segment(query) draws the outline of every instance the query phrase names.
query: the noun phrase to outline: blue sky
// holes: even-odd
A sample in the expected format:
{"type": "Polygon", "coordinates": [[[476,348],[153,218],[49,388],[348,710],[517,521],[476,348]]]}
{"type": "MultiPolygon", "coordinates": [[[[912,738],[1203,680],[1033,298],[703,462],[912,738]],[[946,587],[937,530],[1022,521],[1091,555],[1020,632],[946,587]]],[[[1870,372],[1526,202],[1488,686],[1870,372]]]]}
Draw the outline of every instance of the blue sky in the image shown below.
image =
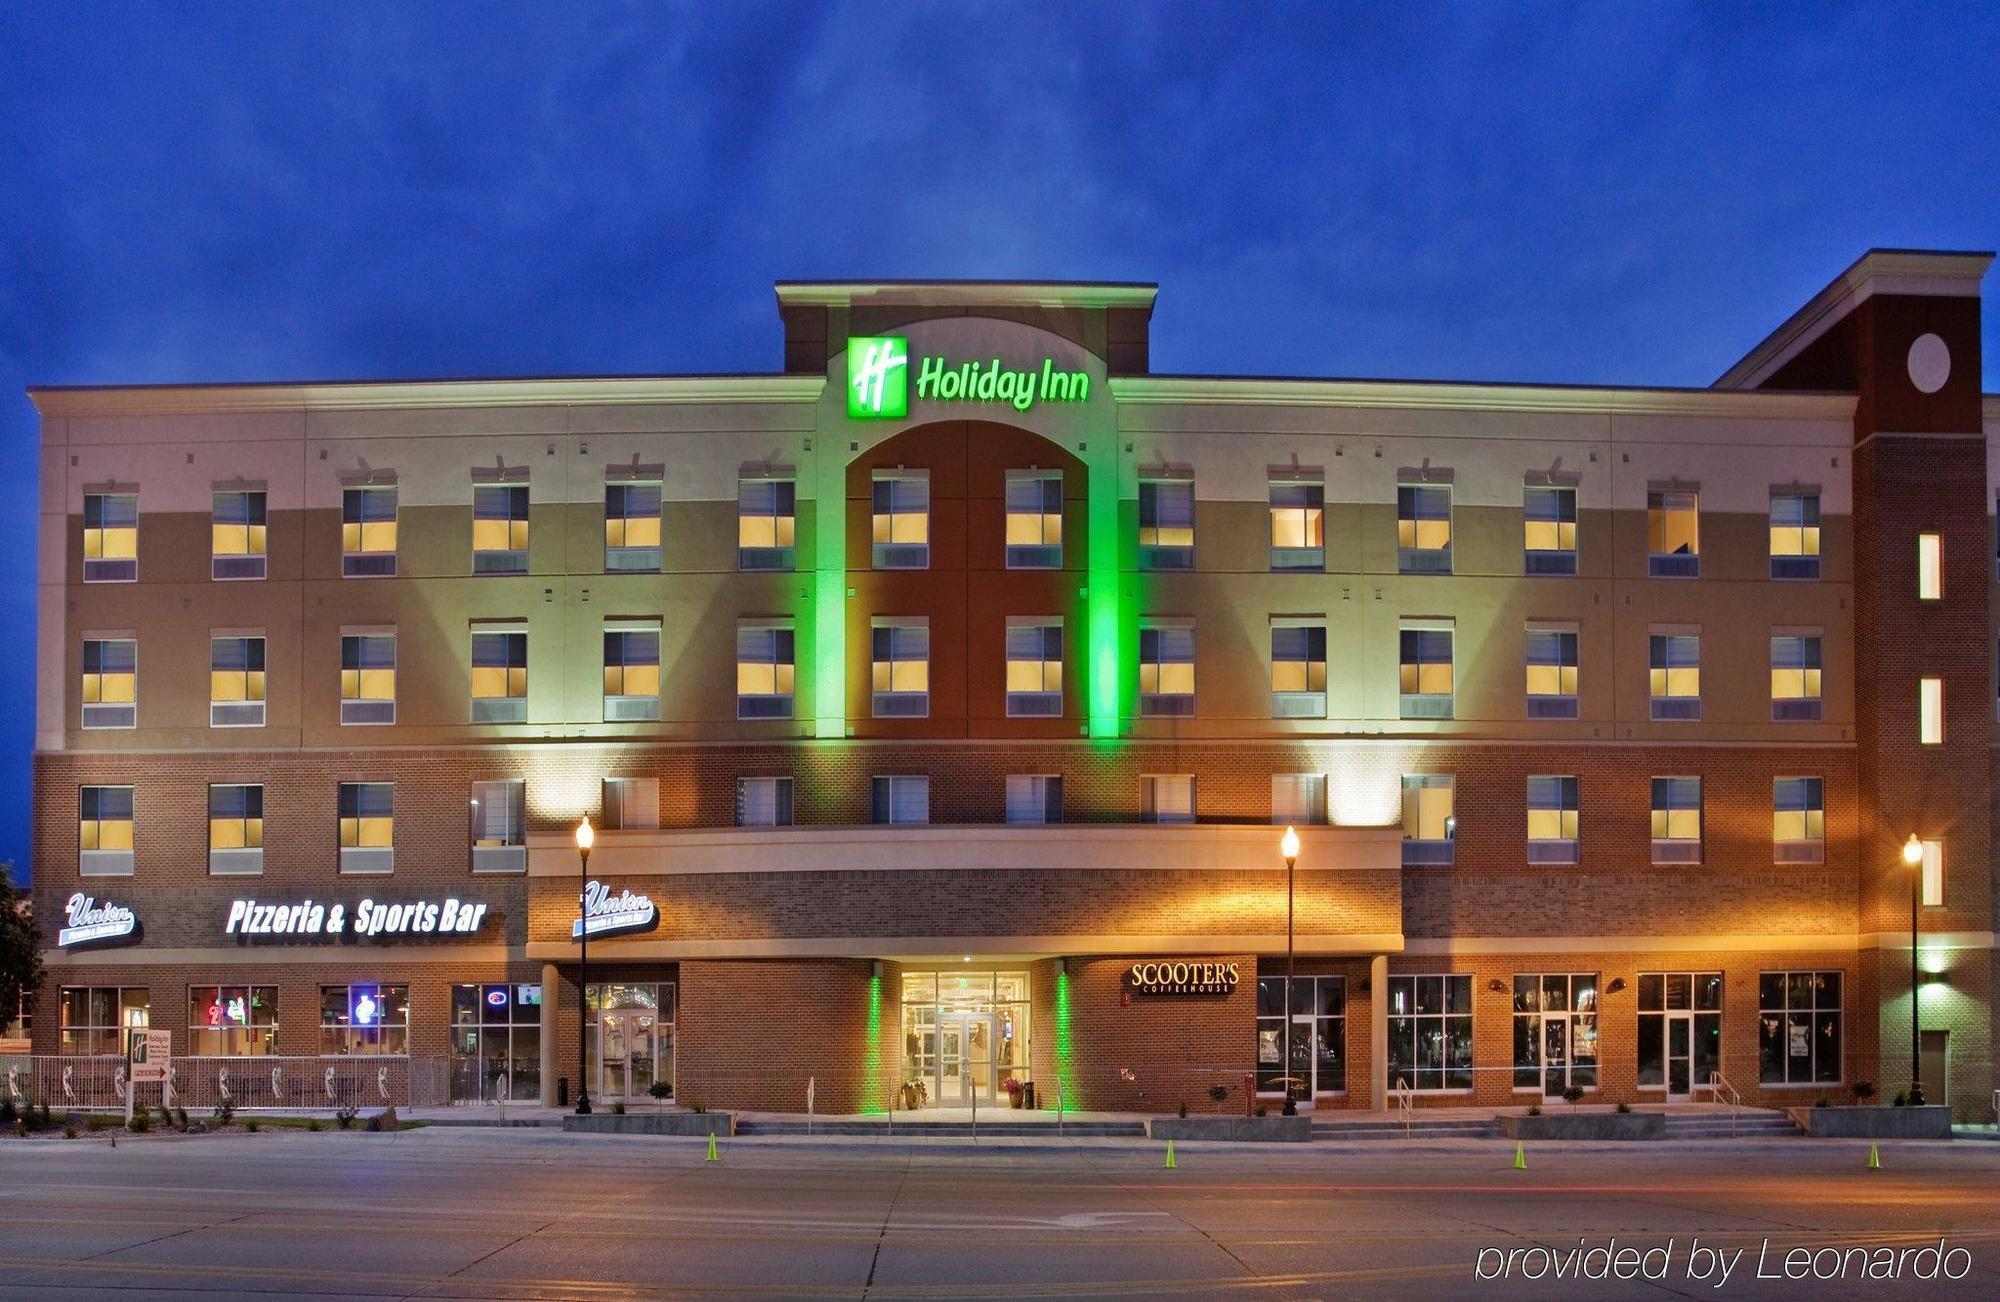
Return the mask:
{"type": "Polygon", "coordinates": [[[771,281],[815,277],[1006,277],[1158,280],[1153,366],[1164,371],[1704,385],[1868,246],[2000,247],[2000,8],[1977,5],[1606,5],[1192,6],[445,4],[7,6],[0,10],[0,468],[17,508],[0,514],[0,607],[18,651],[0,663],[0,856],[25,861],[32,718],[34,419],[27,384],[776,369],[781,352],[771,281]]]}

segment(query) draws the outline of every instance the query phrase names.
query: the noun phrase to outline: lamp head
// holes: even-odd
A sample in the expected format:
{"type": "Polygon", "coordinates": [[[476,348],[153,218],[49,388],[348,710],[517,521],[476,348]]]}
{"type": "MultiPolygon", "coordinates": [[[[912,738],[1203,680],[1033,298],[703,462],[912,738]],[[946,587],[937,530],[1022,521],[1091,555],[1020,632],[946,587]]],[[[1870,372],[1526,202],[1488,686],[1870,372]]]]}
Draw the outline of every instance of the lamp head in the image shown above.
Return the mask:
{"type": "Polygon", "coordinates": [[[1287,825],[1281,840],[1281,855],[1288,861],[1296,860],[1300,851],[1300,840],[1294,827],[1287,825]]]}
{"type": "Polygon", "coordinates": [[[578,849],[586,853],[593,847],[595,836],[594,831],[586,815],[580,822],[575,831],[575,838],[578,849]]]}
{"type": "Polygon", "coordinates": [[[1922,862],[1924,854],[1923,844],[1913,831],[1902,848],[1902,858],[1904,863],[1909,866],[1914,867],[1922,862]]]}

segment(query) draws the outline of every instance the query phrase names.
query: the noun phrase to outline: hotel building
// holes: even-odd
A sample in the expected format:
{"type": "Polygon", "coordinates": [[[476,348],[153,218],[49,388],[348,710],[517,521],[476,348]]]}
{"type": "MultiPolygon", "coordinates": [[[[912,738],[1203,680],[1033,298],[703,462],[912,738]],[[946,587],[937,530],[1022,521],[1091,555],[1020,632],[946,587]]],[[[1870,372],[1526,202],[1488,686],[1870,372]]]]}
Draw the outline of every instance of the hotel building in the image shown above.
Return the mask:
{"type": "Polygon", "coordinates": [[[1705,390],[1188,376],[1150,370],[1150,284],[780,283],[783,371],[755,375],[34,389],[43,427],[33,892],[48,959],[31,1026],[37,1055],[116,1054],[131,1027],[168,1028],[183,1077],[304,1061],[466,1101],[571,1099],[581,1071],[598,1105],[655,1094],[726,1107],[857,1112],[1004,1102],[1010,1080],[1070,1109],[1235,1108],[1291,1078],[1318,1109],[1529,1101],[1577,1086],[1601,1102],[1732,1096],[1772,1105],[1910,1088],[1914,898],[1924,1091],[1982,1120],[1995,1087],[1995,399],[1980,392],[1980,254],[1871,251],[1705,390]],[[588,1018],[580,1016],[579,890],[589,881],[588,1018]],[[586,866],[573,837],[586,815],[597,831],[586,866]]]}

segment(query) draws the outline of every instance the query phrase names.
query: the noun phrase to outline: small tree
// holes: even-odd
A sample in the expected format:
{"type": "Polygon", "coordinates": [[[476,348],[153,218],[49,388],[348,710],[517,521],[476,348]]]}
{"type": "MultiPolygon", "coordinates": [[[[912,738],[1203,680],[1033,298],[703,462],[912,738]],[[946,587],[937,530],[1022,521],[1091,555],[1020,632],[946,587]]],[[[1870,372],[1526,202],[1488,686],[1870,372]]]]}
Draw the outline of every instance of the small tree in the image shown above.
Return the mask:
{"type": "Polygon", "coordinates": [[[13,1022],[24,998],[31,998],[42,980],[41,948],[32,916],[29,898],[13,883],[14,870],[11,861],[0,861],[0,1029],[13,1022]]]}

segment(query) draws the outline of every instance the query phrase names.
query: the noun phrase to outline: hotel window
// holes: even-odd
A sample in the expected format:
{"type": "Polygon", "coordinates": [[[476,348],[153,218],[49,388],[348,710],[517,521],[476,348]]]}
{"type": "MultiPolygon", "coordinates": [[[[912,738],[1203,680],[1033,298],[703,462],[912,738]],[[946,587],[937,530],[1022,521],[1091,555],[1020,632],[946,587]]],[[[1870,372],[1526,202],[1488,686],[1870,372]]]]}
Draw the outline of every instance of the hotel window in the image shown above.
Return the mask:
{"type": "Polygon", "coordinates": [[[1944,903],[1944,868],[1942,860],[1942,840],[1930,839],[1921,842],[1922,855],[1920,861],[1920,899],[1923,907],[1942,907],[1944,903]]]}
{"type": "Polygon", "coordinates": [[[928,716],[929,625],[926,619],[902,620],[876,619],[871,622],[871,714],[877,718],[920,718],[928,716]]]}
{"type": "Polygon", "coordinates": [[[1147,570],[1184,570],[1194,568],[1194,520],[1195,504],[1193,479],[1186,477],[1140,479],[1138,486],[1138,567],[1147,570]]]}
{"type": "Polygon", "coordinates": [[[660,626],[658,621],[607,621],[603,637],[603,718],[605,722],[640,722],[657,720],[660,716],[661,667],[660,626]]]}
{"type": "Polygon", "coordinates": [[[662,491],[659,482],[612,482],[605,486],[605,571],[610,572],[656,572],[661,569],[662,511],[662,491]]]}
{"type": "Polygon", "coordinates": [[[83,582],[130,582],[136,580],[136,547],[138,520],[137,494],[120,493],[89,493],[84,496],[83,582]]]}
{"type": "Polygon", "coordinates": [[[1923,533],[1918,536],[1918,595],[1920,600],[1933,601],[1942,599],[1942,535],[1937,533],[1923,533]]]}
{"type": "Polygon", "coordinates": [[[1405,866],[1450,865],[1454,859],[1455,824],[1454,805],[1454,778],[1450,775],[1403,775],[1402,780],[1402,862],[1405,866]]]}
{"type": "Polygon", "coordinates": [[[795,631],[789,623],[740,621],[736,633],[736,690],[737,718],[746,720],[789,719],[794,716],[795,666],[795,631]]]}
{"type": "Polygon", "coordinates": [[[136,640],[127,638],[86,639],[82,645],[81,724],[84,729],[109,728],[131,728],[136,726],[136,640]]]}
{"type": "Polygon", "coordinates": [[[341,641],[341,724],[392,724],[395,718],[396,640],[393,633],[343,634],[341,641]]]}
{"type": "Polygon", "coordinates": [[[321,1039],[320,1056],[399,1056],[407,1054],[409,1018],[407,985],[368,985],[322,986],[321,1039]]]}
{"type": "Polygon", "coordinates": [[[1062,822],[1062,777],[1056,775],[1011,774],[1005,778],[1005,821],[1009,824],[1057,824],[1062,822]]]}
{"type": "Polygon", "coordinates": [[[1770,574],[1774,580],[1817,580],[1820,576],[1821,531],[1820,526],[1820,498],[1817,492],[1794,491],[1774,492],[1770,496],[1769,518],[1770,574]]]}
{"type": "Polygon", "coordinates": [[[130,876],[134,863],[134,788],[130,786],[86,786],[79,789],[79,838],[80,854],[79,873],[83,876],[130,876]]]}
{"type": "Polygon", "coordinates": [[[1822,716],[1822,676],[1821,637],[1816,634],[1776,634],[1770,639],[1772,716],[1775,721],[1818,721],[1822,716]]]}
{"type": "Polygon", "coordinates": [[[913,471],[876,472],[872,482],[872,566],[877,569],[927,569],[929,561],[929,471],[913,471]]]}
{"type": "Polygon", "coordinates": [[[1190,774],[1154,774],[1141,776],[1141,822],[1162,824],[1192,824],[1195,820],[1195,777],[1190,774]]]}
{"type": "Polygon", "coordinates": [[[796,485],[791,479],[741,479],[739,483],[739,532],[738,555],[739,571],[789,571],[795,568],[795,531],[796,485]]]}
{"type": "Polygon", "coordinates": [[[1322,484],[1291,481],[1276,481],[1269,484],[1271,535],[1269,564],[1273,571],[1304,570],[1316,571],[1324,569],[1324,488],[1322,484]]]}
{"type": "Polygon", "coordinates": [[[1842,973],[1835,971],[1761,972],[1759,974],[1759,1084],[1764,1085],[1807,1085],[1837,1083],[1842,1080],[1842,973]]]}
{"type": "Polygon", "coordinates": [[[517,779],[474,780],[471,787],[470,818],[471,870],[476,873],[495,872],[524,872],[527,866],[525,839],[525,781],[517,779]]]}
{"type": "Polygon", "coordinates": [[[212,578],[216,580],[257,580],[266,577],[267,525],[267,494],[261,490],[219,490],[212,493],[212,521],[211,526],[212,578]]]}
{"type": "Polygon", "coordinates": [[[1006,538],[1005,559],[1008,568],[1060,568],[1063,562],[1063,478],[1060,471],[1029,471],[1007,471],[1005,483],[1006,538]]]}
{"type": "Polygon", "coordinates": [[[1919,702],[1920,711],[1919,728],[1919,742],[1923,745],[1942,745],[1944,737],[1943,686],[1941,678],[1927,677],[1920,679],[1919,702]]]}
{"type": "Polygon", "coordinates": [[[1326,625],[1317,621],[1273,620],[1270,632],[1271,658],[1271,717],[1276,718],[1324,718],[1327,710],[1326,683],[1327,678],[1326,625]]]}
{"type": "Polygon", "coordinates": [[[1525,672],[1527,717],[1531,719],[1573,719],[1578,717],[1579,668],[1578,663],[1579,635],[1575,624],[1531,623],[1525,629],[1525,672]]]}
{"type": "Polygon", "coordinates": [[[1649,636],[1649,674],[1650,718],[1656,721],[1695,721],[1701,718],[1700,681],[1700,637],[1698,633],[1655,633],[1649,636]]]}
{"type": "Polygon", "coordinates": [[[525,723],[527,716],[528,633],[522,625],[475,626],[471,633],[471,719],[474,724],[525,723]]]}
{"type": "Polygon", "coordinates": [[[1774,778],[1773,797],[1774,863],[1821,863],[1824,858],[1824,828],[1823,779],[1815,777],[1774,778]]]}
{"type": "Polygon", "coordinates": [[[1006,685],[1005,711],[1008,717],[1056,717],[1063,712],[1063,625],[1059,619],[1040,617],[1009,617],[1005,629],[1006,685]]]}
{"type": "Polygon", "coordinates": [[[1471,974],[1389,976],[1387,1005],[1389,1050],[1385,1076],[1388,1089],[1432,1092],[1473,1088],[1472,981],[1471,974]]]}
{"type": "Polygon", "coordinates": [[[1399,631],[1400,664],[1399,687],[1399,717],[1406,719],[1448,719],[1453,717],[1453,627],[1448,624],[1413,623],[1405,621],[1399,631]]]}
{"type": "Polygon", "coordinates": [[[211,665],[210,722],[212,727],[260,727],[266,723],[266,639],[253,635],[226,635],[211,637],[211,665]]]}
{"type": "Polygon", "coordinates": [[[741,827],[777,827],[793,825],[793,779],[788,776],[740,777],[736,782],[735,825],[741,827]]]}
{"type": "Polygon", "coordinates": [[[1398,550],[1399,572],[1406,574],[1451,573],[1451,487],[1447,485],[1403,485],[1398,487],[1398,550]]]}
{"type": "Polygon", "coordinates": [[[1538,973],[1513,976],[1514,1067],[1513,1088],[1558,1098],[1571,1085],[1589,1089],[1598,1085],[1597,973],[1538,973]]]}
{"type": "Polygon", "coordinates": [[[1283,1096],[1288,1076],[1295,1091],[1307,1097],[1346,1091],[1345,1031],[1345,978],[1340,976],[1297,976],[1291,979],[1289,1005],[1285,997],[1286,977],[1261,975],[1257,980],[1256,1063],[1255,1089],[1259,1094],[1283,1096]],[[1286,1061],[1289,1022],[1289,1067],[1286,1061]]]}
{"type": "Polygon", "coordinates": [[[189,1052],[197,1057],[275,1056],[278,1020],[276,986],[212,986],[190,988],[189,997],[190,1024],[188,1038],[189,1052]]]}
{"type": "Polygon", "coordinates": [[[1327,820],[1326,777],[1323,773],[1272,774],[1271,783],[1271,823],[1276,826],[1309,826],[1325,824],[1327,820]]]}
{"type": "Polygon", "coordinates": [[[392,783],[372,782],[339,783],[338,803],[339,870],[343,873],[386,873],[393,870],[394,787],[392,783]]]}
{"type": "Polygon", "coordinates": [[[1577,572],[1576,535],[1576,488],[1567,486],[1527,485],[1524,489],[1524,573],[1530,576],[1574,576],[1577,572]]]}
{"type": "Polygon", "coordinates": [[[473,489],[473,573],[478,574],[520,574],[528,571],[529,489],[526,484],[476,484],[473,489]]]}
{"type": "Polygon", "coordinates": [[[1720,1026],[1723,990],[1722,974],[1714,972],[1641,973],[1638,978],[1637,1007],[1637,1085],[1642,1088],[1665,1088],[1670,1096],[1688,1096],[1696,1089],[1708,1089],[1720,1067],[1720,1026]]]}
{"type": "Polygon", "coordinates": [[[391,576],[396,573],[398,490],[394,485],[344,488],[342,511],[343,577],[372,577],[391,576]]]}
{"type": "Polygon", "coordinates": [[[1194,629],[1192,623],[1154,623],[1142,625],[1139,631],[1139,711],[1142,716],[1191,716],[1194,712],[1195,671],[1194,658],[1194,629]]]}
{"type": "Polygon", "coordinates": [[[1683,490],[1655,490],[1648,493],[1648,525],[1649,575],[1653,577],[1695,578],[1700,574],[1698,492],[1683,490]]]}
{"type": "Polygon", "coordinates": [[[212,875],[255,875],[263,872],[263,786],[256,784],[211,784],[208,789],[208,824],[209,870],[212,875]]]}
{"type": "Polygon", "coordinates": [[[601,792],[603,825],[606,830],[657,830],[660,825],[660,792],[658,778],[603,778],[601,792]]]}
{"type": "Polygon", "coordinates": [[[1579,780],[1576,776],[1529,776],[1526,781],[1527,823],[1527,863],[1532,864],[1574,864],[1579,862],[1579,839],[1580,825],[1579,780]]]}
{"type": "Polygon", "coordinates": [[[1700,777],[1656,777],[1651,780],[1651,862],[1658,864],[1699,864],[1702,857],[1702,812],[1701,781],[1700,777]]]}
{"type": "Polygon", "coordinates": [[[929,824],[929,777],[924,775],[877,775],[872,780],[871,816],[874,824],[897,826],[929,824]]]}
{"type": "Polygon", "coordinates": [[[59,1052],[66,1056],[128,1056],[128,1032],[146,1029],[149,1024],[149,990],[144,987],[62,987],[60,991],[60,1029],[59,1052]]]}

